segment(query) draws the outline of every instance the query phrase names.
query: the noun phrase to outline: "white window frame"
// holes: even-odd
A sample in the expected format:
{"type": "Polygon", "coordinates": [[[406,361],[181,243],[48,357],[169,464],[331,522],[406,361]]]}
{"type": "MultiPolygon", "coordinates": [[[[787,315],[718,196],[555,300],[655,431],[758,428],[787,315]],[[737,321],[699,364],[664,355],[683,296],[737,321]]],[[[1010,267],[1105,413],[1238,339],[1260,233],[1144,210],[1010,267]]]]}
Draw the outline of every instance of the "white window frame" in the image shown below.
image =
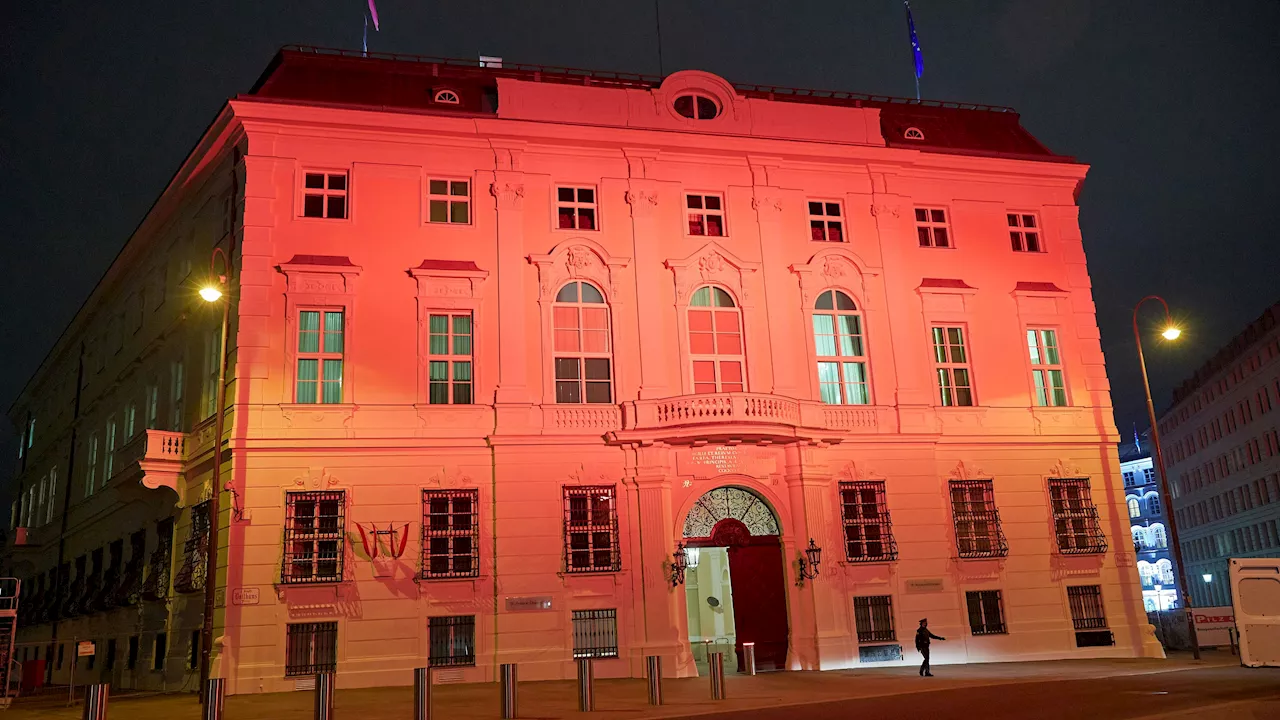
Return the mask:
{"type": "Polygon", "coordinates": [[[1026,212],[1008,211],[1006,217],[1011,243],[1011,247],[1014,252],[1031,253],[1042,253],[1046,252],[1044,245],[1044,234],[1037,214],[1033,212],[1026,212]],[[1032,242],[1036,245],[1035,249],[1031,249],[1032,242]]]}
{"type": "Polygon", "coordinates": [[[577,185],[561,184],[555,186],[553,198],[554,203],[553,214],[554,229],[562,231],[597,232],[601,230],[599,201],[600,197],[598,188],[593,185],[577,185]],[[563,227],[560,223],[561,210],[569,210],[572,214],[574,224],[569,227],[563,227]],[[592,227],[583,227],[581,220],[583,210],[590,211],[592,227]],[[573,199],[568,201],[561,199],[560,195],[564,191],[571,191],[573,199]],[[588,202],[581,200],[583,190],[590,192],[592,200],[588,202]]]}
{"type": "Polygon", "coordinates": [[[349,220],[352,214],[351,193],[351,174],[349,169],[309,168],[302,170],[299,185],[299,200],[298,217],[309,220],[349,220]],[[308,197],[322,197],[321,215],[308,215],[306,205],[308,197]],[[330,202],[331,198],[341,198],[343,202],[343,215],[336,216],[330,214],[330,202]],[[307,187],[309,177],[317,175],[321,176],[324,188],[307,187]],[[330,187],[333,178],[338,176],[343,177],[343,187],[339,189],[330,187]]]}
{"type": "Polygon", "coordinates": [[[810,240],[814,242],[843,243],[848,242],[846,218],[843,211],[843,203],[838,200],[829,200],[809,198],[806,205],[810,231],[810,240]],[[833,223],[837,227],[840,235],[840,240],[832,240],[830,234],[833,223]],[[814,237],[814,231],[821,229],[822,239],[814,237]],[[835,206],[835,214],[830,214],[831,206],[835,206]],[[816,204],[819,211],[816,215],[813,211],[816,204]]]}
{"type": "Polygon", "coordinates": [[[50,469],[49,476],[49,486],[48,493],[49,501],[46,510],[45,523],[47,524],[53,521],[55,504],[54,499],[56,494],[57,480],[57,467],[55,466],[50,469]]]}
{"type": "Polygon", "coordinates": [[[712,362],[715,379],[715,393],[736,392],[750,392],[746,359],[745,319],[741,302],[726,288],[712,284],[704,284],[694,289],[685,308],[686,317],[684,342],[688,357],[689,388],[691,394],[699,394],[696,388],[698,382],[694,368],[697,362],[712,362]],[[729,308],[715,304],[704,306],[692,304],[692,299],[704,288],[710,290],[712,299],[717,291],[725,293],[733,304],[731,308],[736,312],[740,349],[738,354],[719,353],[717,342],[715,354],[702,354],[694,352],[692,341],[693,330],[690,315],[696,311],[710,311],[712,319],[712,338],[718,338],[719,333],[715,326],[715,313],[729,308]],[[725,361],[738,361],[742,379],[737,383],[742,386],[740,390],[726,390],[721,365],[725,361]]]}
{"type": "Polygon", "coordinates": [[[972,369],[972,357],[966,324],[935,322],[930,326],[930,338],[934,363],[934,386],[938,391],[937,402],[939,407],[972,407],[977,405],[974,377],[972,369]],[[958,345],[963,354],[963,361],[955,361],[953,348],[957,346],[952,340],[951,335],[952,330],[960,332],[960,341],[958,345]],[[943,359],[939,360],[938,353],[937,333],[940,329],[944,333],[944,354],[943,359]],[[969,396],[967,404],[959,402],[958,392],[961,387],[967,387],[969,396]],[[968,384],[961,386],[956,381],[956,370],[963,370],[968,384]]]}
{"type": "Polygon", "coordinates": [[[346,370],[345,353],[348,341],[346,308],[332,306],[324,307],[305,306],[295,309],[296,323],[292,339],[292,346],[295,350],[292,376],[292,402],[301,405],[315,405],[319,406],[341,404],[346,401],[346,370]],[[325,338],[326,317],[331,314],[342,315],[342,349],[337,352],[326,351],[324,342],[325,338]],[[301,320],[304,313],[317,313],[317,352],[305,352],[300,349],[302,335],[301,320]],[[336,402],[328,402],[324,401],[325,369],[326,363],[337,360],[342,374],[338,380],[339,398],[336,402]],[[303,361],[314,361],[316,365],[316,377],[305,381],[315,383],[315,400],[305,401],[299,398],[299,386],[301,382],[299,368],[303,361]]]}
{"type": "Polygon", "coordinates": [[[684,232],[687,237],[729,237],[727,223],[727,203],[724,193],[712,192],[685,192],[683,205],[684,219],[684,232]],[[706,219],[708,215],[719,216],[721,234],[714,235],[707,232],[708,226],[706,219]],[[690,220],[694,215],[698,216],[703,232],[694,234],[690,225],[690,220]],[[714,212],[708,212],[707,203],[707,198],[715,198],[719,204],[718,210],[714,212]],[[691,208],[689,204],[691,198],[698,198],[699,208],[691,208]]]}
{"type": "Polygon", "coordinates": [[[1062,348],[1058,341],[1058,332],[1056,328],[1030,327],[1025,330],[1033,383],[1033,400],[1037,407],[1065,407],[1070,406],[1065,377],[1065,368],[1062,358],[1062,348]]]}
{"type": "Polygon", "coordinates": [[[918,246],[922,248],[949,249],[955,248],[955,240],[950,223],[950,213],[948,208],[918,206],[913,209],[913,217],[916,230],[918,246]],[[928,229],[928,243],[920,242],[920,229],[928,229]],[[938,244],[936,229],[942,229],[944,233],[944,244],[938,244]],[[943,219],[939,222],[934,215],[940,211],[943,215],[943,219]],[[927,216],[923,219],[919,218],[922,211],[927,216]]]}
{"type": "Polygon", "coordinates": [[[572,280],[561,285],[551,303],[552,359],[553,394],[556,404],[574,405],[578,404],[589,405],[612,404],[615,396],[617,379],[614,358],[614,341],[612,335],[612,307],[603,289],[595,283],[584,280],[572,280]],[[592,352],[585,349],[584,337],[585,333],[584,310],[601,308],[605,311],[606,323],[605,333],[608,349],[602,352],[592,352]],[[578,349],[574,351],[556,349],[555,343],[556,333],[570,328],[561,328],[556,325],[557,308],[573,308],[575,313],[578,349]],[[588,382],[600,384],[600,378],[591,379],[586,376],[588,360],[602,360],[608,363],[609,375],[608,380],[609,396],[607,400],[592,402],[588,400],[588,382]],[[577,360],[577,378],[560,378],[556,369],[560,360],[577,360]],[[559,383],[568,383],[576,380],[579,401],[560,400],[559,383]],[[577,283],[577,302],[565,302],[558,299],[561,292],[570,285],[577,283]],[[582,300],[582,286],[589,286],[603,299],[602,303],[587,302],[582,300]]]}
{"type": "Polygon", "coordinates": [[[427,376],[428,392],[427,403],[433,405],[468,405],[475,404],[475,328],[474,315],[470,310],[454,311],[442,310],[429,313],[426,331],[427,335],[427,376]],[[438,317],[444,317],[446,321],[445,338],[447,352],[441,353],[432,352],[431,339],[441,335],[432,331],[431,322],[438,317]],[[469,344],[469,353],[456,353],[456,341],[462,334],[455,332],[455,322],[456,318],[466,318],[469,324],[469,332],[467,336],[469,344]],[[433,363],[444,363],[446,368],[446,379],[437,380],[430,377],[433,363]],[[446,389],[446,398],[444,402],[436,402],[432,395],[432,387],[443,383],[446,389]],[[455,395],[457,387],[464,384],[468,387],[469,400],[464,403],[456,402],[455,395]],[[469,377],[465,381],[456,377],[459,363],[465,363],[469,377]]]}
{"type": "Polygon", "coordinates": [[[827,289],[820,293],[811,310],[811,323],[818,376],[819,400],[824,403],[838,405],[871,405],[871,385],[869,375],[869,360],[866,344],[865,319],[861,310],[849,294],[837,289],[827,289]],[[840,320],[844,317],[852,317],[857,329],[857,334],[844,334],[840,320]],[[837,377],[834,382],[823,379],[823,365],[833,366],[837,377]],[[847,375],[849,365],[861,366],[861,379],[850,380],[847,375]],[[835,402],[829,402],[824,392],[824,386],[836,385],[835,402]],[[820,318],[829,319],[831,324],[831,333],[819,332],[820,318]],[[823,354],[819,338],[829,338],[828,343],[835,354],[823,354]],[[827,294],[831,295],[832,309],[819,309],[817,306],[827,294]],[[852,350],[860,347],[861,352],[856,354],[844,354],[846,337],[852,350]],[[850,397],[850,386],[861,386],[861,397],[850,397]],[[839,309],[841,296],[849,301],[853,309],[839,309]]]}
{"type": "Polygon", "coordinates": [[[171,362],[170,367],[170,417],[169,430],[176,432],[184,431],[183,424],[185,419],[184,406],[185,378],[183,360],[176,360],[171,362]]]}
{"type": "Polygon", "coordinates": [[[96,488],[96,478],[99,447],[98,437],[96,432],[90,435],[88,448],[86,472],[84,486],[84,496],[89,497],[93,495],[96,488]]]}
{"type": "Polygon", "coordinates": [[[474,215],[473,198],[474,184],[473,179],[453,176],[427,176],[425,183],[424,222],[431,225],[442,226],[469,226],[474,224],[474,215]],[[432,220],[432,202],[443,202],[447,215],[445,220],[432,220]],[[461,221],[454,220],[454,206],[460,203],[465,206],[466,220],[461,221]],[[454,183],[463,183],[467,186],[465,195],[453,195],[454,183]],[[445,193],[434,192],[432,188],[432,182],[446,182],[445,193]]]}
{"type": "Polygon", "coordinates": [[[103,464],[104,470],[101,482],[101,486],[105,488],[114,474],[114,461],[117,439],[117,431],[118,427],[116,418],[113,415],[106,424],[105,435],[103,464]]]}

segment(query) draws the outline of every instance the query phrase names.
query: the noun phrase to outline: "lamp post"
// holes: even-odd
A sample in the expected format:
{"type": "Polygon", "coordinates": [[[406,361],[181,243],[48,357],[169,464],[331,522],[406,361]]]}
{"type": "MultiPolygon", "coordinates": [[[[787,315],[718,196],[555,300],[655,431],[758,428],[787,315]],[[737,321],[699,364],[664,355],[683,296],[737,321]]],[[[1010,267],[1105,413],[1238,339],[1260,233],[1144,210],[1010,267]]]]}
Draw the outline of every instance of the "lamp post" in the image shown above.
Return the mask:
{"type": "MultiPolygon", "coordinates": [[[[1151,429],[1151,436],[1160,490],[1163,497],[1171,501],[1171,497],[1149,383],[1138,323],[1138,311],[1147,300],[1157,300],[1165,310],[1165,328],[1161,334],[1167,340],[1176,340],[1182,333],[1172,321],[1166,301],[1162,297],[1151,295],[1139,300],[1133,311],[1133,329],[1141,370],[1151,429]]],[[[1193,607],[1187,579],[1187,567],[1183,561],[1176,520],[1176,513],[1170,508],[1166,518],[1169,531],[1169,538],[1175,561],[1179,568],[1179,583],[1181,587],[1188,631],[1194,659],[1200,660],[1200,653],[1194,619],[1193,607]]]]}
{"type": "Polygon", "coordinates": [[[213,464],[210,495],[208,508],[209,526],[207,541],[203,615],[200,639],[200,699],[202,704],[208,700],[205,696],[207,681],[210,676],[214,617],[216,606],[216,571],[219,537],[222,449],[225,409],[225,388],[229,311],[231,301],[229,284],[231,269],[227,256],[221,248],[214,248],[211,258],[211,274],[216,282],[201,289],[198,294],[205,301],[211,303],[222,301],[222,315],[220,332],[218,377],[215,394],[213,464]],[[217,273],[217,260],[221,254],[223,273],[217,273]]]}

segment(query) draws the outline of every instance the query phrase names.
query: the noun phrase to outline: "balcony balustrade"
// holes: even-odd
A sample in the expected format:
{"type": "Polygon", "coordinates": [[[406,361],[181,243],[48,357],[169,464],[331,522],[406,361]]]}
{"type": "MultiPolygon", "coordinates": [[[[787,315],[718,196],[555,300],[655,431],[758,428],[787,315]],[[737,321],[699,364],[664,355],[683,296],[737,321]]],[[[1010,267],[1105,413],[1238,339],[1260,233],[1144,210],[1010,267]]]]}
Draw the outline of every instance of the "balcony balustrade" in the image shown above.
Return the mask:
{"type": "Polygon", "coordinates": [[[761,393],[716,393],[624,402],[622,406],[622,431],[610,434],[613,439],[623,441],[642,437],[671,440],[706,440],[729,439],[786,441],[807,439],[837,442],[847,433],[876,433],[880,427],[881,408],[874,406],[842,406],[761,393]]]}
{"type": "Polygon", "coordinates": [[[185,458],[184,446],[186,437],[184,433],[148,429],[146,433],[145,448],[139,464],[143,472],[142,484],[151,489],[166,487],[178,492],[178,479],[182,472],[185,458]]]}

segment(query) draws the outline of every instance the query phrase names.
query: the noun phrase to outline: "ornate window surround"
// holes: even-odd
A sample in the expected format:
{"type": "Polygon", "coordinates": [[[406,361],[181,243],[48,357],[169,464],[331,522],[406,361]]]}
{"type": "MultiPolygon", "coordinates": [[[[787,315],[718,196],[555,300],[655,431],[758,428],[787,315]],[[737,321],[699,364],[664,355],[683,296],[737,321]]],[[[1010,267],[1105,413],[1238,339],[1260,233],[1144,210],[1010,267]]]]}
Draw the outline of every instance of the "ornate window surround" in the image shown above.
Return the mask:
{"type": "Polygon", "coordinates": [[[809,399],[817,400],[821,397],[816,369],[818,360],[811,318],[814,313],[817,298],[828,289],[842,291],[853,300],[862,317],[863,340],[867,362],[868,388],[872,406],[877,400],[875,367],[892,367],[892,358],[879,356],[878,345],[871,337],[880,331],[880,307],[874,300],[879,292],[869,292],[868,285],[874,285],[874,290],[879,291],[878,278],[879,272],[869,269],[866,263],[855,253],[843,247],[834,247],[821,250],[813,255],[808,263],[792,265],[789,269],[798,276],[801,292],[800,312],[805,321],[804,332],[808,366],[809,399]]]}
{"type": "MultiPolygon", "coordinates": [[[[479,404],[479,398],[486,397],[491,387],[487,382],[487,374],[482,366],[483,348],[483,334],[476,331],[483,299],[483,285],[489,273],[469,261],[447,261],[424,259],[420,265],[407,270],[417,284],[416,302],[417,306],[417,390],[414,401],[421,407],[429,407],[429,318],[431,314],[443,312],[470,312],[472,319],[472,404],[479,404]]],[[[452,406],[438,405],[431,408],[447,408],[452,406]]]]}
{"type": "Polygon", "coordinates": [[[755,326],[754,290],[746,288],[747,278],[760,270],[760,263],[743,261],[717,242],[711,240],[686,258],[665,260],[665,264],[674,274],[679,362],[681,366],[681,395],[693,394],[692,366],[688,344],[688,311],[693,293],[699,288],[705,286],[720,287],[728,292],[740,310],[744,343],[744,378],[747,389],[762,385],[755,376],[746,338],[764,330],[755,326]]]}
{"type": "Polygon", "coordinates": [[[300,310],[313,309],[341,309],[344,314],[344,347],[348,359],[356,352],[359,325],[355,309],[356,281],[362,269],[344,256],[326,256],[296,255],[290,260],[277,266],[286,277],[285,336],[283,378],[281,404],[286,409],[305,409],[311,411],[338,410],[349,411],[354,407],[353,392],[356,386],[356,362],[344,362],[343,393],[345,402],[340,404],[297,405],[293,395],[297,380],[297,325],[300,310]]]}

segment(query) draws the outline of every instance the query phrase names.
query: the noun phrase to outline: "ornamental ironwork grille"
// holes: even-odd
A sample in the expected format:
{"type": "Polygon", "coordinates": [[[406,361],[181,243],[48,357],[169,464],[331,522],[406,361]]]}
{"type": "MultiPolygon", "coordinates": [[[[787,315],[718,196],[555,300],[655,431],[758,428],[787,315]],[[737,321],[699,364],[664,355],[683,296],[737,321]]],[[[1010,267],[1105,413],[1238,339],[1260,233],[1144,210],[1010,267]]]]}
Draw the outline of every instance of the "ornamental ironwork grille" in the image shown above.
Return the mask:
{"type": "Polygon", "coordinates": [[[422,550],[422,575],[423,579],[477,577],[479,573],[479,549],[478,490],[423,490],[422,550]]]}
{"type": "Polygon", "coordinates": [[[614,486],[564,487],[565,533],[565,553],[566,573],[612,572],[620,570],[620,555],[618,551],[618,521],[615,490],[614,486]]]}
{"type": "Polygon", "coordinates": [[[192,507],[189,537],[184,543],[183,561],[174,579],[174,590],[180,593],[189,593],[203,590],[207,571],[209,527],[209,501],[204,501],[192,507]]]}
{"type": "Polygon", "coordinates": [[[892,531],[891,518],[886,506],[885,481],[856,481],[852,482],[841,482],[839,486],[847,561],[854,562],[892,561],[897,559],[897,547],[892,531]]]}
{"type": "Polygon", "coordinates": [[[287,625],[286,648],[286,677],[308,676],[324,672],[336,672],[336,656],[337,622],[320,622],[318,623],[296,623],[287,625]]]}
{"type": "Polygon", "coordinates": [[[777,521],[768,505],[755,494],[737,487],[728,486],[711,490],[702,495],[688,511],[681,535],[686,538],[709,538],[718,522],[725,519],[735,519],[743,523],[751,536],[779,536],[777,521]]]}
{"type": "Polygon", "coordinates": [[[1096,507],[1092,501],[1088,478],[1050,478],[1048,482],[1056,537],[1059,551],[1065,554],[1096,554],[1105,553],[1108,547],[1100,523],[1096,507]]]}
{"type": "Polygon", "coordinates": [[[976,635],[1003,634],[1007,633],[1003,612],[1001,591],[996,590],[966,592],[966,600],[971,634],[976,635]]]}
{"type": "Polygon", "coordinates": [[[1005,557],[1008,552],[1007,542],[1002,530],[998,511],[995,506],[992,480],[951,480],[949,485],[957,544],[958,558],[982,558],[1005,557]]]}
{"type": "Polygon", "coordinates": [[[1103,629],[1107,627],[1100,586],[1093,585],[1089,586],[1076,586],[1068,587],[1067,591],[1073,623],[1074,630],[1086,630],[1103,629]]]}
{"type": "Polygon", "coordinates": [[[461,616],[432,617],[428,619],[429,630],[429,663],[431,667],[472,666],[476,665],[475,638],[475,615],[461,616]]]}
{"type": "Polygon", "coordinates": [[[286,584],[341,582],[343,575],[343,560],[345,491],[307,491],[286,493],[286,514],[284,530],[284,555],[282,567],[282,582],[286,584]]]}
{"type": "Polygon", "coordinates": [[[574,659],[587,658],[618,658],[617,622],[617,609],[600,609],[598,610],[575,610],[572,614],[573,640],[574,659]]]}
{"type": "Polygon", "coordinates": [[[854,608],[858,642],[896,641],[896,634],[893,617],[891,596],[864,596],[854,598],[854,608]]]}
{"type": "Polygon", "coordinates": [[[141,595],[148,600],[161,600],[168,596],[171,572],[171,556],[173,533],[172,518],[167,518],[157,523],[158,547],[150,556],[147,575],[141,595]]]}

